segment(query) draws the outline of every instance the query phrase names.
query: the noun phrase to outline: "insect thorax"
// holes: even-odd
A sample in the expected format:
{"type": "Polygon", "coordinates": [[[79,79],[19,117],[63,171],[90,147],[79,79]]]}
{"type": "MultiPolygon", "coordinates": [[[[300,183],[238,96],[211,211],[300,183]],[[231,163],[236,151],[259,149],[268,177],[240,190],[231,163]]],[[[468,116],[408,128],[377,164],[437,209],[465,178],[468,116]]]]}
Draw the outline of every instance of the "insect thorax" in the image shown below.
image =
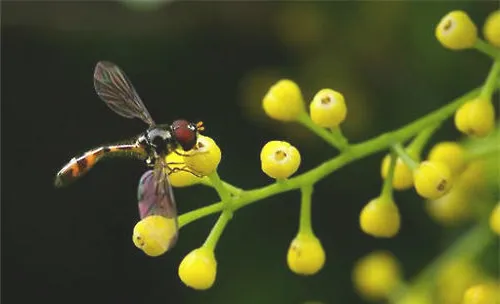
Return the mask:
{"type": "Polygon", "coordinates": [[[158,127],[151,128],[138,138],[138,143],[144,147],[148,155],[148,159],[153,159],[159,157],[163,157],[176,148],[177,143],[173,137],[169,126],[156,126],[158,127]]]}

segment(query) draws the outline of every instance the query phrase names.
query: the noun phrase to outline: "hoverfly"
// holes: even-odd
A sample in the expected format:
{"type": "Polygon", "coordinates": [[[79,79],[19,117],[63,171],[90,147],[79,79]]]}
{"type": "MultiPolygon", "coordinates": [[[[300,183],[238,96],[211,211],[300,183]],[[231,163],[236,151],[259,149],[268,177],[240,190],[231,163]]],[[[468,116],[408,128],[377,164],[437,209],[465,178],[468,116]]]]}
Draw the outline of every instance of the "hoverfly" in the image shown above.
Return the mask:
{"type": "Polygon", "coordinates": [[[148,125],[148,129],[128,143],[103,146],[92,149],[80,156],[72,158],[57,174],[55,180],[55,187],[61,187],[67,185],[85,174],[101,159],[110,156],[121,156],[126,155],[135,157],[145,161],[152,169],[143,174],[139,183],[139,212],[141,219],[150,215],[160,215],[175,221],[175,235],[169,247],[174,245],[178,235],[177,212],[176,205],[168,175],[176,171],[182,170],[197,174],[183,167],[171,168],[164,158],[171,153],[179,153],[176,149],[181,148],[185,151],[189,151],[196,145],[198,133],[204,130],[202,122],[192,123],[182,119],[174,121],[171,125],[166,124],[156,125],[150,114],[125,73],[115,64],[105,61],[101,61],[96,64],[94,75],[94,87],[97,94],[115,113],[127,118],[139,118],[148,125]]]}

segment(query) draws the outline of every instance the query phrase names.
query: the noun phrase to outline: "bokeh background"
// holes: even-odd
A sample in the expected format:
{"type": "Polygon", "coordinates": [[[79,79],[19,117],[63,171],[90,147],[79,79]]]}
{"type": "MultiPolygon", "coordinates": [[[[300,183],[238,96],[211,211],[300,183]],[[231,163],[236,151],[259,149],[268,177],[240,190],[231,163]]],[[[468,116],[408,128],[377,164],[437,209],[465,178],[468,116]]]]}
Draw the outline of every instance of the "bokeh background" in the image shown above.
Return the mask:
{"type": "MultiPolygon", "coordinates": [[[[406,279],[413,276],[445,249],[462,228],[444,229],[431,219],[413,190],[396,194],[402,216],[402,231],[392,240],[378,240],[361,233],[357,217],[363,205],[380,192],[379,164],[383,154],[374,155],[339,170],[318,184],[313,199],[313,227],[328,253],[325,268],[315,277],[298,277],[286,266],[286,251],[298,228],[299,192],[293,192],[266,199],[238,211],[224,233],[217,248],[218,271],[216,284],[209,291],[197,292],[185,287],[176,274],[182,257],[203,242],[217,217],[209,216],[182,229],[177,247],[160,258],[149,258],[132,245],[131,232],[137,220],[136,185],[146,166],[136,160],[114,159],[98,164],[90,173],[70,187],[56,190],[53,186],[54,175],[69,158],[95,146],[131,137],[146,129],[142,121],[125,119],[111,112],[94,93],[92,75],[97,60],[112,60],[124,69],[157,122],[169,122],[179,117],[206,122],[206,134],[216,139],[224,154],[218,171],[224,179],[248,190],[272,182],[260,171],[259,152],[266,141],[278,138],[292,142],[303,154],[300,173],[335,155],[335,151],[299,125],[275,122],[264,115],[260,102],[268,87],[284,76],[298,82],[307,101],[321,88],[329,87],[344,93],[350,111],[343,132],[355,143],[408,123],[482,83],[492,61],[475,51],[453,52],[443,49],[434,37],[434,27],[445,13],[454,9],[465,9],[479,26],[498,5],[497,1],[299,2],[237,2],[129,1],[121,2],[73,1],[2,2],[1,56],[2,170],[2,300],[6,303],[31,303],[35,301],[86,303],[364,303],[355,291],[350,278],[354,261],[375,249],[391,250],[402,263],[406,279]]],[[[218,200],[213,190],[199,186],[175,191],[178,207],[182,213],[218,200]]],[[[449,120],[432,140],[460,138],[449,120]]]]}

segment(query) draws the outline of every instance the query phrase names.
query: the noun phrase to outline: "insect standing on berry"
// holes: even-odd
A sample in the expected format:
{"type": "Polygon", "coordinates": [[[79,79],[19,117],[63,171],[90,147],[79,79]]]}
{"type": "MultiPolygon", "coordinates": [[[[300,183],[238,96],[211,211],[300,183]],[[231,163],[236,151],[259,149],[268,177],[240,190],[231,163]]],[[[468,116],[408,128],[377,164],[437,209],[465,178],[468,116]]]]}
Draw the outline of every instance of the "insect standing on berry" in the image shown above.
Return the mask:
{"type": "Polygon", "coordinates": [[[99,97],[116,113],[127,118],[139,118],[148,125],[148,129],[127,143],[108,145],[95,148],[88,151],[82,155],[72,159],[56,174],[55,187],[65,186],[87,173],[98,161],[106,157],[117,156],[130,156],[145,161],[152,170],[147,172],[141,179],[139,193],[139,211],[141,219],[151,215],[159,215],[174,221],[175,227],[175,237],[169,247],[174,245],[178,232],[176,204],[168,177],[171,173],[181,170],[196,174],[183,166],[172,168],[165,160],[166,155],[173,153],[178,153],[177,148],[189,152],[197,143],[198,133],[204,130],[202,122],[194,123],[183,120],[177,120],[170,124],[156,124],[130,81],[123,71],[113,63],[105,61],[101,61],[96,64],[94,75],[94,88],[99,97]]]}

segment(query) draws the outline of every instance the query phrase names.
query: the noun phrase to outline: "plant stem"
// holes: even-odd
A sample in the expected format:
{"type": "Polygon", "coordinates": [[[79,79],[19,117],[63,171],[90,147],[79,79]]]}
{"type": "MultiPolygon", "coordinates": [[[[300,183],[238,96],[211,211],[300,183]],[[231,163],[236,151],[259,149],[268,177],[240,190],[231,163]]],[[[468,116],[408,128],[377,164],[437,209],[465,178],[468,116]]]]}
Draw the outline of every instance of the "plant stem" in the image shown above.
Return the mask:
{"type": "Polygon", "coordinates": [[[411,156],[420,158],[423,149],[436,130],[438,129],[441,124],[442,123],[438,123],[436,124],[428,127],[421,131],[408,146],[406,150],[411,151],[411,156]]]}
{"type": "Polygon", "coordinates": [[[311,206],[313,189],[313,185],[307,184],[309,185],[304,185],[301,189],[301,203],[300,214],[299,233],[313,234],[312,228],[311,221],[311,206]]]}
{"type": "Polygon", "coordinates": [[[215,225],[213,227],[209,235],[205,241],[202,247],[206,247],[212,250],[215,250],[215,248],[220,237],[230,219],[231,219],[232,215],[231,211],[227,210],[226,210],[221,213],[221,214],[215,225]]]}
{"type": "Polygon", "coordinates": [[[500,50],[499,50],[490,44],[479,38],[478,38],[474,46],[475,49],[487,55],[493,59],[496,60],[500,60],[500,50]]]}
{"type": "MultiPolygon", "coordinates": [[[[345,151],[337,156],[302,174],[287,180],[287,182],[282,184],[274,184],[251,190],[244,191],[241,196],[232,199],[233,210],[238,209],[258,200],[284,192],[299,188],[305,184],[313,184],[338,169],[354,161],[386,149],[397,142],[402,142],[407,140],[419,133],[422,129],[445,120],[454,113],[457,108],[467,101],[475,97],[479,94],[481,88],[476,88],[448,104],[405,126],[394,131],[385,133],[374,138],[361,143],[352,145],[345,151]]],[[[221,202],[183,214],[179,218],[180,227],[197,219],[222,210],[224,205],[221,202]]]]}
{"type": "Polygon", "coordinates": [[[298,118],[298,122],[300,123],[306,127],[311,131],[323,139],[328,143],[335,148],[339,149],[340,151],[345,150],[347,146],[344,146],[336,140],[334,136],[324,128],[320,127],[313,122],[310,118],[306,112],[303,112],[298,118]]]}
{"type": "Polygon", "coordinates": [[[418,163],[407,153],[401,145],[400,143],[393,145],[392,148],[395,153],[397,153],[398,157],[402,159],[402,160],[412,171],[416,169],[418,167],[418,163]]]}
{"type": "Polygon", "coordinates": [[[392,183],[394,175],[394,173],[397,161],[397,157],[396,153],[392,152],[390,155],[390,163],[388,171],[387,176],[384,181],[383,188],[381,194],[381,196],[386,198],[390,198],[391,201],[393,201],[393,194],[392,187],[393,187],[392,183]]]}
{"type": "Polygon", "coordinates": [[[481,91],[480,96],[484,98],[491,98],[492,95],[495,89],[495,85],[500,71],[500,58],[494,62],[490,71],[488,74],[483,87],[481,91]]]}
{"type": "Polygon", "coordinates": [[[215,171],[209,175],[208,174],[208,179],[209,177],[211,183],[220,197],[225,204],[229,203],[231,196],[229,192],[224,185],[217,172],[218,171],[215,171]]]}
{"type": "MultiPolygon", "coordinates": [[[[233,195],[238,195],[244,190],[240,188],[228,183],[224,181],[222,181],[223,186],[233,195]]],[[[212,187],[214,187],[214,186],[211,181],[206,175],[205,177],[201,179],[201,184],[212,187]]]]}

